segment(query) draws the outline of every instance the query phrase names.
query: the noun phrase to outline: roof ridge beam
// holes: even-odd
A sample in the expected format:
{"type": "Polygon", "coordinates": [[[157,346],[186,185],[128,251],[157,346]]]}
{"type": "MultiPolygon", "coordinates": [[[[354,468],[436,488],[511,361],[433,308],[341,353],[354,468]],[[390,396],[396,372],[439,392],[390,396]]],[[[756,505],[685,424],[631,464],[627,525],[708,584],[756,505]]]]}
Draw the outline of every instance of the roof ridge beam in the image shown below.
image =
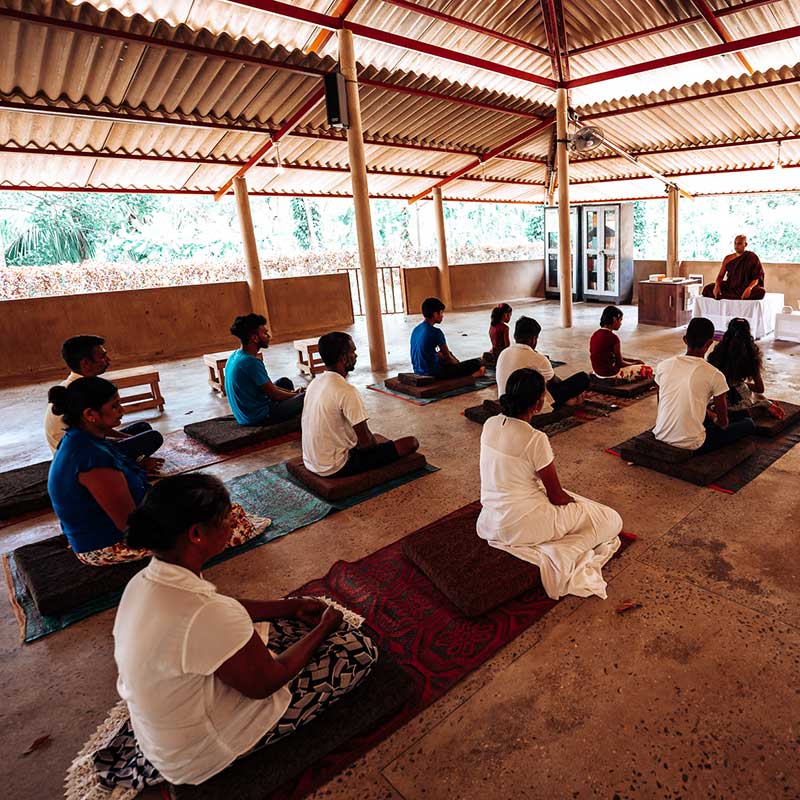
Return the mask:
{"type": "MultiPolygon", "coordinates": [[[[677,179],[695,176],[764,171],[771,171],[775,166],[771,163],[767,165],[728,167],[722,167],[714,169],[700,169],[692,171],[663,173],[664,178],[677,179]]],[[[570,185],[587,185],[610,182],[619,182],[651,179],[656,180],[651,174],[634,174],[636,175],[616,176],[577,179],[570,181],[570,185]]],[[[783,168],[790,169],[800,169],[800,163],[796,164],[782,164],[783,168]]],[[[791,192],[797,190],[786,189],[782,191],[791,192]]],[[[759,193],[755,191],[749,193],[759,193]]]]}

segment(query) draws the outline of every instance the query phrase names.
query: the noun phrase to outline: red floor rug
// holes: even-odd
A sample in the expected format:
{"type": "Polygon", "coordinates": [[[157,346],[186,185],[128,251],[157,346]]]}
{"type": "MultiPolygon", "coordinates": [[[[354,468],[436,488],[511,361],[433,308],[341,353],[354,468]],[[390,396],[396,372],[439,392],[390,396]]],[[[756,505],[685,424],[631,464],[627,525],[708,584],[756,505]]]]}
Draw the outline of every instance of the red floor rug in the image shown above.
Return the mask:
{"type": "MultiPolygon", "coordinates": [[[[293,785],[273,793],[272,798],[297,800],[323,784],[438,699],[549,611],[557,602],[547,597],[541,585],[483,616],[465,618],[401,552],[402,539],[356,562],[336,562],[325,577],[310,582],[291,594],[327,595],[363,616],[381,644],[413,679],[416,689],[411,701],[397,714],[366,735],[351,740],[306,771],[293,785]]],[[[452,517],[479,513],[480,505],[477,501],[441,519],[443,525],[452,517]]],[[[623,534],[621,552],[636,539],[633,535],[623,534]]]]}

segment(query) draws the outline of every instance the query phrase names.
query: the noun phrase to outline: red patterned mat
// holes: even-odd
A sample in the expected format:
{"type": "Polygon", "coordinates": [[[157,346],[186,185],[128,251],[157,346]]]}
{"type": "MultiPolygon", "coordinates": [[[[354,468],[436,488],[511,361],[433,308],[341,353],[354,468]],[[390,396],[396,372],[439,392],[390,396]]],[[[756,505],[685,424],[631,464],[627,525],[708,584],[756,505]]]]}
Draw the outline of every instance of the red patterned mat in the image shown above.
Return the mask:
{"type": "MultiPolygon", "coordinates": [[[[272,798],[297,800],[323,784],[438,699],[549,611],[557,602],[547,597],[541,585],[483,616],[472,618],[464,617],[412,563],[403,557],[402,539],[355,562],[336,562],[325,577],[308,583],[291,594],[327,595],[363,616],[383,647],[390,651],[398,663],[414,679],[415,692],[411,700],[402,710],[369,733],[351,740],[307,770],[293,785],[273,793],[272,798]]],[[[481,505],[476,501],[439,520],[444,524],[451,518],[468,514],[477,518],[481,505]]],[[[621,551],[635,540],[635,536],[623,534],[621,551]]]]}

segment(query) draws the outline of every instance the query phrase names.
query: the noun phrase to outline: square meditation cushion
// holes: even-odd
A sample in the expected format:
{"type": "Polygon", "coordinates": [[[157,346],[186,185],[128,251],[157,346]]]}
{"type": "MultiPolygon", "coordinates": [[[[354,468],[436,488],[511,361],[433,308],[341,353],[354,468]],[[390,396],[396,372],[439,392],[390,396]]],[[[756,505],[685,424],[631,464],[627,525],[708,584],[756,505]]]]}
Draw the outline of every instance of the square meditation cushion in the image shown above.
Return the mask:
{"type": "Polygon", "coordinates": [[[471,376],[467,376],[458,378],[435,380],[433,382],[423,386],[416,386],[403,382],[399,376],[396,378],[387,378],[384,383],[387,388],[411,396],[423,399],[433,397],[452,390],[474,385],[475,383],[475,378],[471,376]]]}
{"type": "MultiPolygon", "coordinates": [[[[464,414],[467,418],[482,425],[491,417],[501,413],[500,406],[497,400],[486,399],[482,405],[465,409],[464,414]]],[[[537,429],[542,429],[548,425],[574,415],[575,410],[575,406],[568,405],[564,405],[547,414],[540,414],[533,417],[531,421],[531,426],[537,429]]]]}
{"type": "Polygon", "coordinates": [[[753,421],[756,427],[756,434],[760,436],[773,437],[777,435],[789,427],[800,422],[800,406],[783,401],[776,401],[779,406],[784,410],[785,416],[783,420],[779,420],[770,415],[765,409],[759,407],[753,415],[753,421]]]}
{"type": "Polygon", "coordinates": [[[20,574],[37,608],[42,615],[59,615],[86,604],[100,597],[122,591],[130,579],[148,563],[149,559],[119,565],[96,567],[87,565],[80,561],[69,547],[65,536],[56,536],[42,541],[22,546],[14,550],[14,557],[20,574]]]}
{"type": "Polygon", "coordinates": [[[754,453],[755,445],[748,439],[743,439],[706,454],[697,456],[682,448],[676,448],[657,441],[650,430],[624,442],[616,448],[623,460],[702,486],[713,483],[754,453]]]}
{"type": "Polygon", "coordinates": [[[436,379],[430,375],[418,375],[414,373],[398,373],[397,377],[402,383],[413,386],[425,386],[433,384],[436,379]]]}
{"type": "Polygon", "coordinates": [[[406,537],[402,545],[402,554],[418,567],[461,613],[469,617],[486,613],[537,585],[540,579],[538,567],[491,546],[477,535],[476,524],[481,506],[476,502],[438,520],[406,537]]]}
{"type": "Polygon", "coordinates": [[[618,397],[627,398],[632,398],[651,390],[655,385],[655,381],[651,378],[642,378],[635,381],[621,382],[614,379],[601,379],[591,374],[589,389],[598,392],[618,397]]]}
{"type": "Polygon", "coordinates": [[[47,489],[47,482],[50,465],[50,461],[42,462],[0,473],[0,520],[9,519],[28,512],[50,508],[51,504],[47,489]]]}
{"type": "Polygon", "coordinates": [[[170,786],[170,796],[176,800],[217,800],[224,797],[233,800],[262,800],[284,784],[296,778],[331,752],[344,745],[351,739],[374,729],[382,720],[399,711],[414,693],[413,681],[385,650],[381,649],[378,660],[361,685],[332,704],[316,718],[289,735],[247,756],[241,757],[225,770],[199,785],[170,786]]]}
{"type": "Polygon", "coordinates": [[[242,448],[291,433],[300,430],[301,422],[300,415],[286,421],[270,425],[256,426],[240,426],[232,415],[228,415],[186,425],[183,430],[187,436],[201,442],[215,452],[227,452],[242,448]]]}

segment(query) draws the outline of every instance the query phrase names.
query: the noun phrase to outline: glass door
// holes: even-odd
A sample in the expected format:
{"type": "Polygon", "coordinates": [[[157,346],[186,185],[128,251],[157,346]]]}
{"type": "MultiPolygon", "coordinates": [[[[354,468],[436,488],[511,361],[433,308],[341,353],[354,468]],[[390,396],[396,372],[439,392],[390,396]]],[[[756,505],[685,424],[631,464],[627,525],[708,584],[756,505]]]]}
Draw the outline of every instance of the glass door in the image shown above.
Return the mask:
{"type": "Polygon", "coordinates": [[[604,236],[603,247],[603,262],[602,289],[605,293],[616,294],[618,285],[618,213],[616,208],[607,208],[602,211],[604,236]]]}
{"type": "Polygon", "coordinates": [[[559,249],[559,239],[558,210],[555,208],[547,208],[545,211],[545,228],[546,232],[545,253],[546,281],[546,288],[549,290],[558,291],[559,287],[558,261],[559,249]]]}
{"type": "Polygon", "coordinates": [[[602,283],[603,257],[603,251],[600,245],[601,227],[601,212],[598,208],[586,207],[584,212],[585,248],[584,248],[586,291],[594,292],[603,291],[602,283]]]}

